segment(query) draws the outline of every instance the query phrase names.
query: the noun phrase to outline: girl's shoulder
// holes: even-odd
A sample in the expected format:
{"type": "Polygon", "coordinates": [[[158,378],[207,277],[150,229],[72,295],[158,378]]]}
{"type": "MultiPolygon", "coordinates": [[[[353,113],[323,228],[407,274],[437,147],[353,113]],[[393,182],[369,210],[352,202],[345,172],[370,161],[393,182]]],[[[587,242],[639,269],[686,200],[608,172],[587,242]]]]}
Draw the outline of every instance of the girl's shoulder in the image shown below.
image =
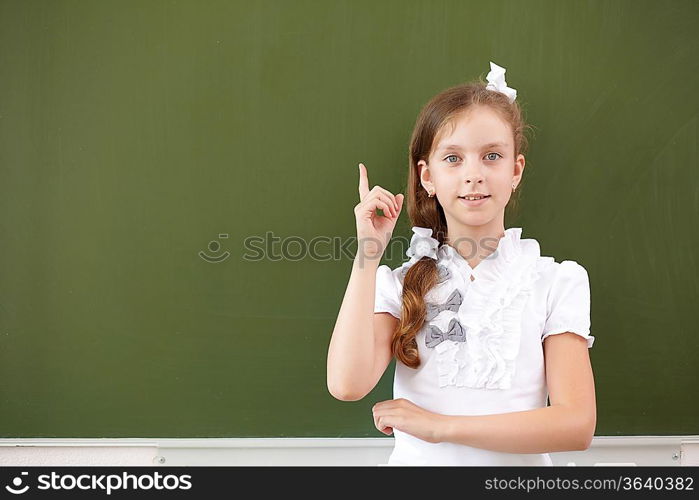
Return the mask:
{"type": "Polygon", "coordinates": [[[529,237],[519,240],[522,255],[530,255],[535,262],[535,280],[537,288],[544,289],[549,297],[555,296],[568,293],[569,287],[584,288],[589,288],[589,278],[586,268],[576,260],[568,259],[557,261],[554,256],[546,255],[542,255],[541,248],[539,242],[534,238],[529,237]]]}
{"type": "Polygon", "coordinates": [[[589,278],[587,270],[582,264],[575,260],[564,260],[557,262],[554,257],[548,256],[542,256],[538,258],[537,269],[539,276],[540,284],[550,290],[555,290],[561,287],[556,285],[568,283],[589,283],[589,278]]]}

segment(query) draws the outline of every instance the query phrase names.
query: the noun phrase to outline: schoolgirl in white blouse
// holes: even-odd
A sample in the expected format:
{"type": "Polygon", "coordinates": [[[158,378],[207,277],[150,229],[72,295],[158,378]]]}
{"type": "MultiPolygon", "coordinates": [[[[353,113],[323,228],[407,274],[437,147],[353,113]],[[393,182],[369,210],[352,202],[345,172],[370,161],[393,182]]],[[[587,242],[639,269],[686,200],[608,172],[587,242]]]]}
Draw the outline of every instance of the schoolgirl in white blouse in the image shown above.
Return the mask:
{"type": "Polygon", "coordinates": [[[487,85],[480,80],[446,89],[431,99],[419,114],[410,142],[407,205],[413,233],[406,262],[394,269],[379,263],[391,237],[405,198],[376,185],[370,190],[366,168],[360,163],[359,202],[355,208],[359,246],[344,298],[330,342],[327,369],[328,389],[333,396],[344,401],[358,401],[373,389],[394,356],[396,365],[392,400],[378,402],[373,408],[373,423],[379,431],[395,437],[395,446],[386,465],[551,465],[550,452],[588,449],[595,431],[596,413],[594,382],[588,352],[595,339],[590,334],[590,287],[586,268],[574,261],[542,256],[538,241],[524,234],[522,228],[504,228],[505,210],[522,180],[527,147],[526,128],[514,89],[505,85],[505,69],[491,62],[487,85]]]}

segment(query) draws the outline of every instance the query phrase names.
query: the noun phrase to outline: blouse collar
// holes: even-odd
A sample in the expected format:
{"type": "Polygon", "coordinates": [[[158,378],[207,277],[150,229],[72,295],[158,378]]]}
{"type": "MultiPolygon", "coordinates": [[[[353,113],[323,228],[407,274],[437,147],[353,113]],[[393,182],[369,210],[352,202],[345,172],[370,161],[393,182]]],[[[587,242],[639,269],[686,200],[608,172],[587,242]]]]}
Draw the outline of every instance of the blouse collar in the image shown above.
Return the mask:
{"type": "Polygon", "coordinates": [[[495,250],[479,263],[475,267],[471,267],[467,260],[458,252],[456,248],[447,243],[443,243],[437,251],[438,261],[449,261],[475,275],[480,274],[490,267],[496,264],[507,264],[516,258],[521,252],[520,244],[521,240],[522,228],[516,227],[505,229],[503,236],[499,239],[495,250]]]}

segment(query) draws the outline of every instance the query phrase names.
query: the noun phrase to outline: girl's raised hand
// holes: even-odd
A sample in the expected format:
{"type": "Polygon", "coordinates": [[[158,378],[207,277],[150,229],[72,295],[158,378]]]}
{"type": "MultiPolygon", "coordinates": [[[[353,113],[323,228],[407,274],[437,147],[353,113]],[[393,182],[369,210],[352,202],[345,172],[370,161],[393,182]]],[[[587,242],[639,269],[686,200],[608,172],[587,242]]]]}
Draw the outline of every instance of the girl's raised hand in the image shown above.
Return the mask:
{"type": "Polygon", "coordinates": [[[359,167],[359,191],[360,201],[354,208],[356,221],[358,244],[358,251],[364,257],[371,259],[380,258],[389,242],[402,208],[404,196],[400,194],[394,195],[389,191],[377,185],[370,190],[366,167],[360,162],[359,167]],[[380,216],[375,212],[379,207],[385,215],[380,216]]]}

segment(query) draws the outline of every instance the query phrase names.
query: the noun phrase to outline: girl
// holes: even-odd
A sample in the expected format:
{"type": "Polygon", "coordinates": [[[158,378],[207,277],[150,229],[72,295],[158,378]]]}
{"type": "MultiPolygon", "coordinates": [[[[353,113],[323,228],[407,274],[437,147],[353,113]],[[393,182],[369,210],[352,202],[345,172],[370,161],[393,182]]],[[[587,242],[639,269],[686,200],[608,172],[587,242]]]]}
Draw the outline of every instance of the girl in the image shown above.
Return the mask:
{"type": "Polygon", "coordinates": [[[527,143],[521,110],[516,102],[516,91],[505,84],[505,69],[491,62],[487,85],[481,80],[450,88],[433,97],[422,110],[415,125],[409,149],[408,212],[414,234],[407,255],[410,259],[395,269],[379,263],[403,207],[403,198],[377,185],[370,189],[366,168],[360,163],[359,202],[354,208],[359,247],[328,350],[327,383],[331,395],[343,401],[358,401],[374,388],[394,355],[397,361],[393,389],[395,399],[377,403],[372,409],[376,429],[396,439],[387,465],[553,465],[548,452],[588,449],[595,431],[596,414],[594,383],[588,352],[595,339],[590,334],[590,293],[587,271],[575,261],[542,256],[536,238],[522,238],[522,228],[504,229],[504,211],[523,176],[527,143]]]}

